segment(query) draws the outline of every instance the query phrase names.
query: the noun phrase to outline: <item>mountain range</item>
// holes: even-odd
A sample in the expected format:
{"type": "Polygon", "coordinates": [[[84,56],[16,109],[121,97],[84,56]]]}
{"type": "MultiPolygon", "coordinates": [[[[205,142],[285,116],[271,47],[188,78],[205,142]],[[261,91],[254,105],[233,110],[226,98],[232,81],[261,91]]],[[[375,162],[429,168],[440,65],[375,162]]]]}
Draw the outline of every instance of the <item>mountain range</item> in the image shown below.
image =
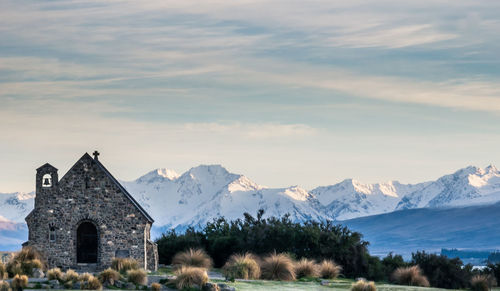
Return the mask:
{"type": "MultiPolygon", "coordinates": [[[[352,179],[347,179],[334,185],[318,187],[309,191],[297,186],[282,188],[270,188],[258,184],[243,175],[231,173],[219,165],[202,165],[192,168],[181,175],[169,169],[157,169],[148,173],[133,181],[120,181],[124,186],[155,220],[153,236],[158,235],[168,229],[184,230],[189,226],[199,227],[216,217],[223,216],[229,219],[241,218],[244,211],[255,215],[259,209],[265,209],[265,216],[281,216],[288,213],[293,221],[324,220],[346,221],[357,218],[424,208],[437,209],[484,205],[490,205],[500,201],[500,171],[492,165],[485,168],[467,167],[433,181],[414,184],[402,184],[396,181],[372,184],[365,184],[352,179]]],[[[22,243],[25,233],[24,218],[33,207],[34,193],[19,193],[0,194],[0,250],[6,246],[2,241],[10,241],[9,246],[22,243]]]]}

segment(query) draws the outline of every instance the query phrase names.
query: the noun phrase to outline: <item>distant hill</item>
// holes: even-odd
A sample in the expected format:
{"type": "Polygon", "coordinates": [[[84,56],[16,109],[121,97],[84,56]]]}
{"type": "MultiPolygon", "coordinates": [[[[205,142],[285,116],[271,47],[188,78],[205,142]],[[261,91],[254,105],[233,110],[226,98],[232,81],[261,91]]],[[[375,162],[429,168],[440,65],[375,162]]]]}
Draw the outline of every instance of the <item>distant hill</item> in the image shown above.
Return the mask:
{"type": "Polygon", "coordinates": [[[370,251],[375,254],[385,254],[392,251],[409,256],[413,251],[425,249],[429,251],[440,252],[441,248],[457,248],[481,250],[491,250],[500,249],[500,203],[497,204],[443,209],[417,209],[403,210],[390,213],[360,218],[345,221],[341,223],[364,234],[364,239],[370,242],[370,251]]]}

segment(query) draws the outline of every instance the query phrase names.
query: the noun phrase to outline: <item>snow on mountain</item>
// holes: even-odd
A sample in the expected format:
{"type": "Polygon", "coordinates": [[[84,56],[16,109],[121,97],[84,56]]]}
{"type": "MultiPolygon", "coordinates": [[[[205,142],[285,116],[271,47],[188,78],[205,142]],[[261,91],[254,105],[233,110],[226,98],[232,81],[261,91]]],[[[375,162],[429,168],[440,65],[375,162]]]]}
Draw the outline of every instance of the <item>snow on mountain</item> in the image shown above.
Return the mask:
{"type": "Polygon", "coordinates": [[[127,189],[155,219],[157,227],[183,229],[188,226],[202,225],[216,217],[223,216],[229,219],[241,218],[244,211],[255,215],[259,209],[265,209],[265,216],[282,216],[288,212],[293,220],[300,221],[329,219],[322,212],[320,203],[307,191],[298,187],[294,187],[275,189],[266,188],[255,183],[244,176],[230,173],[220,165],[203,165],[191,169],[174,180],[165,178],[156,170],[132,182],[122,182],[127,189]]]}
{"type": "Polygon", "coordinates": [[[25,223],[24,219],[34,207],[34,201],[35,193],[33,192],[28,193],[18,192],[13,193],[0,193],[0,216],[9,221],[20,223],[25,223]]]}

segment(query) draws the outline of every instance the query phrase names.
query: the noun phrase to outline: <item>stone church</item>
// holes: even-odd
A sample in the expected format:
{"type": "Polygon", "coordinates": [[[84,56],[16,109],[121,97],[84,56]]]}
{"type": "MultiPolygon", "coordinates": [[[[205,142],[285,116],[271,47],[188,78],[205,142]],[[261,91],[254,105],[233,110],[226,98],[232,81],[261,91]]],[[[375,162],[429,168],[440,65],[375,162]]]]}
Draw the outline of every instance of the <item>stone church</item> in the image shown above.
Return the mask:
{"type": "Polygon", "coordinates": [[[157,246],[150,238],[150,231],[154,221],[148,214],[117,180],[110,173],[98,159],[99,154],[96,150],[92,157],[87,153],[82,156],[62,178],[58,180],[58,169],[47,163],[36,170],[36,193],[34,210],[25,218],[29,229],[29,240],[22,246],[31,246],[40,251],[46,258],[50,267],[70,268],[79,271],[99,271],[109,267],[114,257],[128,257],[137,260],[144,269],[153,271],[157,270],[158,260],[157,246]]]}

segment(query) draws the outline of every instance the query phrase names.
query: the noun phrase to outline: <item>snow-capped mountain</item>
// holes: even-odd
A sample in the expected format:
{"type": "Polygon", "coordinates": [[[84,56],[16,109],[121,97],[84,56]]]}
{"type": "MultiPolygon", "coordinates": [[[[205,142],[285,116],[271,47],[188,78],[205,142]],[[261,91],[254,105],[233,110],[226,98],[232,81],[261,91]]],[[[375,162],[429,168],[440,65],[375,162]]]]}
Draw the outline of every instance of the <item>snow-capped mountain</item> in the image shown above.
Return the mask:
{"type": "MultiPolygon", "coordinates": [[[[500,171],[492,165],[485,168],[467,167],[433,181],[411,185],[391,182],[372,184],[364,184],[355,180],[348,179],[334,185],[320,187],[307,191],[297,186],[285,188],[270,188],[259,185],[242,175],[231,173],[219,165],[202,165],[191,169],[181,175],[172,170],[160,169],[152,171],[133,181],[121,182],[124,186],[149,213],[155,220],[153,236],[172,228],[182,230],[189,226],[199,226],[220,216],[230,219],[241,218],[244,212],[255,215],[259,209],[265,209],[265,216],[281,216],[288,213],[293,221],[320,220],[344,220],[408,209],[425,208],[436,208],[492,204],[500,201],[500,171]]],[[[19,225],[24,225],[24,217],[33,209],[34,193],[10,193],[0,195],[0,223],[4,233],[18,230],[19,225]]]]}
{"type": "Polygon", "coordinates": [[[182,229],[188,226],[202,225],[216,217],[223,216],[229,219],[241,218],[244,212],[255,214],[260,209],[265,209],[265,216],[281,216],[287,213],[296,221],[317,220],[324,220],[330,218],[322,212],[322,207],[312,194],[297,186],[286,188],[272,189],[261,186],[253,182],[244,176],[230,173],[220,165],[203,165],[191,169],[180,176],[173,176],[165,177],[164,173],[169,170],[161,169],[155,170],[131,182],[123,182],[124,186],[155,219],[157,227],[182,229]]]}

